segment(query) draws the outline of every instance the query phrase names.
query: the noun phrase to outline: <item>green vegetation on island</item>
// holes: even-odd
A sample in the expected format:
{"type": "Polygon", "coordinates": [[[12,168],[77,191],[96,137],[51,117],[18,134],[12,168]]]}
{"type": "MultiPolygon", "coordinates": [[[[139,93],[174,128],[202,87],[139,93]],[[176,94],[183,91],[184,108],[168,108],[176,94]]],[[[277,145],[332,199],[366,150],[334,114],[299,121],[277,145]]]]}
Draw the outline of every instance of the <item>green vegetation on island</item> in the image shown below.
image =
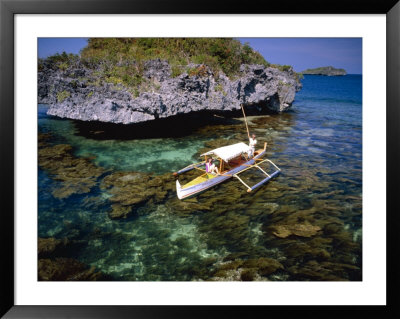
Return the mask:
{"type": "Polygon", "coordinates": [[[70,97],[71,93],[65,90],[64,91],[58,92],[57,95],[57,100],[59,103],[63,102],[66,98],[70,97]]]}
{"type": "Polygon", "coordinates": [[[185,72],[190,76],[203,76],[207,74],[205,68],[192,65],[206,65],[217,78],[221,71],[231,79],[240,74],[241,64],[258,64],[268,67],[276,68],[282,71],[292,71],[299,81],[302,75],[295,73],[290,65],[278,65],[267,62],[260,53],[252,49],[247,43],[243,44],[237,40],[229,38],[90,38],[86,47],[80,51],[80,56],[65,53],[53,55],[44,60],[39,59],[39,72],[42,68],[41,63],[46,62],[52,64],[52,68],[64,71],[79,61],[85,67],[93,70],[92,75],[99,79],[99,84],[103,82],[111,83],[115,85],[122,84],[129,88],[134,92],[146,82],[144,75],[145,62],[154,59],[166,60],[171,68],[171,77],[176,77],[185,72]]]}
{"type": "MultiPolygon", "coordinates": [[[[261,55],[255,51],[247,44],[243,45],[237,40],[225,38],[92,38],[88,40],[88,46],[81,51],[81,58],[89,63],[97,63],[105,61],[115,65],[121,64],[126,61],[134,61],[137,65],[137,71],[141,71],[144,61],[155,59],[167,60],[171,67],[176,69],[176,72],[185,71],[184,67],[190,63],[199,64],[204,64],[210,67],[214,72],[222,70],[228,76],[233,75],[238,72],[241,64],[261,64],[266,66],[270,66],[261,55]]],[[[117,74],[120,70],[115,70],[117,74]]]]}
{"type": "Polygon", "coordinates": [[[303,70],[305,71],[301,72],[302,74],[315,75],[319,75],[336,76],[345,75],[347,74],[345,70],[343,69],[338,69],[331,66],[326,66],[328,67],[320,67],[311,69],[303,70]]]}

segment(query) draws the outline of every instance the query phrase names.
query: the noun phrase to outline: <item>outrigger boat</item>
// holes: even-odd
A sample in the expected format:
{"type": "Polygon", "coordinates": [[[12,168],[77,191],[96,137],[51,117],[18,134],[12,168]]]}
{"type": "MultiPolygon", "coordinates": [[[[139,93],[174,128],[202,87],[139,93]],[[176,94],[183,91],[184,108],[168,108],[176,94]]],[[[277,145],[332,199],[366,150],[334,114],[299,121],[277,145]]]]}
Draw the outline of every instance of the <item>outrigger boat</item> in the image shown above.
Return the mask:
{"type": "Polygon", "coordinates": [[[177,195],[179,199],[189,198],[209,189],[214,186],[223,182],[233,177],[239,180],[247,188],[247,192],[251,192],[267,182],[274,177],[279,174],[281,170],[269,159],[262,159],[262,157],[266,152],[267,143],[264,143],[264,148],[254,152],[254,157],[251,158],[247,157],[249,146],[243,142],[218,148],[200,155],[205,157],[205,161],[190,165],[173,174],[176,176],[194,169],[204,172],[199,176],[182,186],[177,178],[176,185],[177,195]],[[253,186],[247,185],[238,175],[252,168],[258,168],[266,177],[258,183],[253,186]],[[219,173],[215,174],[207,173],[205,169],[199,167],[204,166],[207,161],[207,156],[213,156],[219,158],[219,173]],[[276,170],[270,174],[258,165],[264,162],[269,162],[276,170]]]}

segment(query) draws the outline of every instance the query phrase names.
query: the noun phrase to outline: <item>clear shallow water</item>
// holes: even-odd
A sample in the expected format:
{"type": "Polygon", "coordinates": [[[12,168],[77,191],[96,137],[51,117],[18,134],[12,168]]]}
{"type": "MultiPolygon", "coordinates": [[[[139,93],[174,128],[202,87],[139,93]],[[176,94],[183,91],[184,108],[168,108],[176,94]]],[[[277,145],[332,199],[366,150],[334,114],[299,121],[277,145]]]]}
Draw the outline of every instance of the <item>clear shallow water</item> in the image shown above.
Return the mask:
{"type": "MultiPolygon", "coordinates": [[[[165,191],[166,195],[160,199],[141,205],[133,205],[133,213],[127,219],[113,220],[108,216],[112,203],[112,194],[102,186],[104,176],[118,172],[139,172],[163,176],[196,161],[199,149],[210,147],[215,140],[228,144],[239,140],[246,141],[246,131],[243,123],[211,126],[196,130],[189,136],[173,138],[118,140],[95,140],[79,135],[73,121],[52,118],[46,115],[46,106],[38,105],[39,133],[51,133],[50,144],[70,144],[75,157],[90,157],[93,164],[104,168],[106,172],[99,177],[89,193],[73,194],[65,199],[52,196],[53,191],[63,186],[63,182],[55,180],[48,171],[39,168],[39,218],[38,231],[40,237],[68,238],[80,244],[66,252],[68,256],[94,266],[115,280],[245,280],[250,272],[252,280],[361,280],[362,198],[362,77],[354,74],[341,77],[305,76],[302,90],[297,93],[291,112],[277,115],[249,117],[250,130],[256,133],[259,143],[268,142],[267,156],[282,169],[282,174],[252,194],[248,194],[238,181],[229,181],[186,203],[177,200],[174,189],[165,191]],[[275,271],[267,272],[260,265],[244,266],[239,264],[247,260],[260,260],[268,257],[283,265],[275,271]],[[317,232],[305,234],[297,231],[286,237],[276,235],[282,225],[287,228],[308,225],[319,228],[317,232]]],[[[256,171],[242,176],[252,183],[261,178],[256,171]]]]}
{"type": "Polygon", "coordinates": [[[155,172],[159,174],[172,171],[177,170],[181,167],[192,163],[192,156],[200,148],[204,146],[204,141],[201,137],[191,136],[183,138],[179,138],[123,140],[98,140],[90,139],[77,135],[78,131],[75,127],[72,121],[46,116],[47,107],[44,105],[39,105],[39,130],[42,132],[51,132],[55,137],[54,142],[59,143],[66,143],[74,146],[74,154],[77,156],[95,156],[94,163],[105,168],[129,171],[155,172]]]}

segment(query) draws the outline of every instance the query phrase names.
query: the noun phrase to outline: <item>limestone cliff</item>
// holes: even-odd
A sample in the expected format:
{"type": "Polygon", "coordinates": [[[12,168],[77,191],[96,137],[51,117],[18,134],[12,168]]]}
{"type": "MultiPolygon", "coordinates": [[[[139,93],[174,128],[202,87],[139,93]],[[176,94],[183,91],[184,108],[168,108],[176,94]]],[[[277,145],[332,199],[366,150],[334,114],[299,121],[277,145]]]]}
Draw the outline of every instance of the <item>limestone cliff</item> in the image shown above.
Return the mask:
{"type": "Polygon", "coordinates": [[[175,78],[171,74],[171,68],[167,61],[158,59],[145,62],[144,74],[149,84],[147,90],[141,92],[133,91],[121,83],[102,82],[96,75],[96,70],[85,67],[79,60],[65,70],[52,68],[50,63],[43,62],[38,74],[38,103],[49,104],[48,114],[64,118],[74,119],[86,121],[96,121],[129,124],[170,117],[175,115],[201,111],[216,111],[225,112],[240,110],[240,105],[255,105],[261,112],[267,110],[277,112],[286,111],[291,105],[297,92],[301,87],[292,69],[284,71],[261,65],[241,65],[239,75],[230,80],[222,71],[216,76],[206,65],[194,64],[189,64],[187,68],[196,72],[184,72],[175,78]]]}

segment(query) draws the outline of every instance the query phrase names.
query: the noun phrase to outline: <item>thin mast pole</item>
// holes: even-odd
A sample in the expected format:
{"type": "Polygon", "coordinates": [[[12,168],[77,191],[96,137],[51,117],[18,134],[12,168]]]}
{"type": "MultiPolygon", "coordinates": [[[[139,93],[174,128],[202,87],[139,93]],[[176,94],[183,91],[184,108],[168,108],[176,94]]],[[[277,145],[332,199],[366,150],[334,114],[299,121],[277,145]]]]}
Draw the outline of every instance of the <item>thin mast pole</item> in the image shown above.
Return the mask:
{"type": "Polygon", "coordinates": [[[244,116],[246,127],[249,140],[250,138],[250,136],[248,127],[246,118],[243,106],[243,104],[241,104],[242,111],[244,116]]]}

